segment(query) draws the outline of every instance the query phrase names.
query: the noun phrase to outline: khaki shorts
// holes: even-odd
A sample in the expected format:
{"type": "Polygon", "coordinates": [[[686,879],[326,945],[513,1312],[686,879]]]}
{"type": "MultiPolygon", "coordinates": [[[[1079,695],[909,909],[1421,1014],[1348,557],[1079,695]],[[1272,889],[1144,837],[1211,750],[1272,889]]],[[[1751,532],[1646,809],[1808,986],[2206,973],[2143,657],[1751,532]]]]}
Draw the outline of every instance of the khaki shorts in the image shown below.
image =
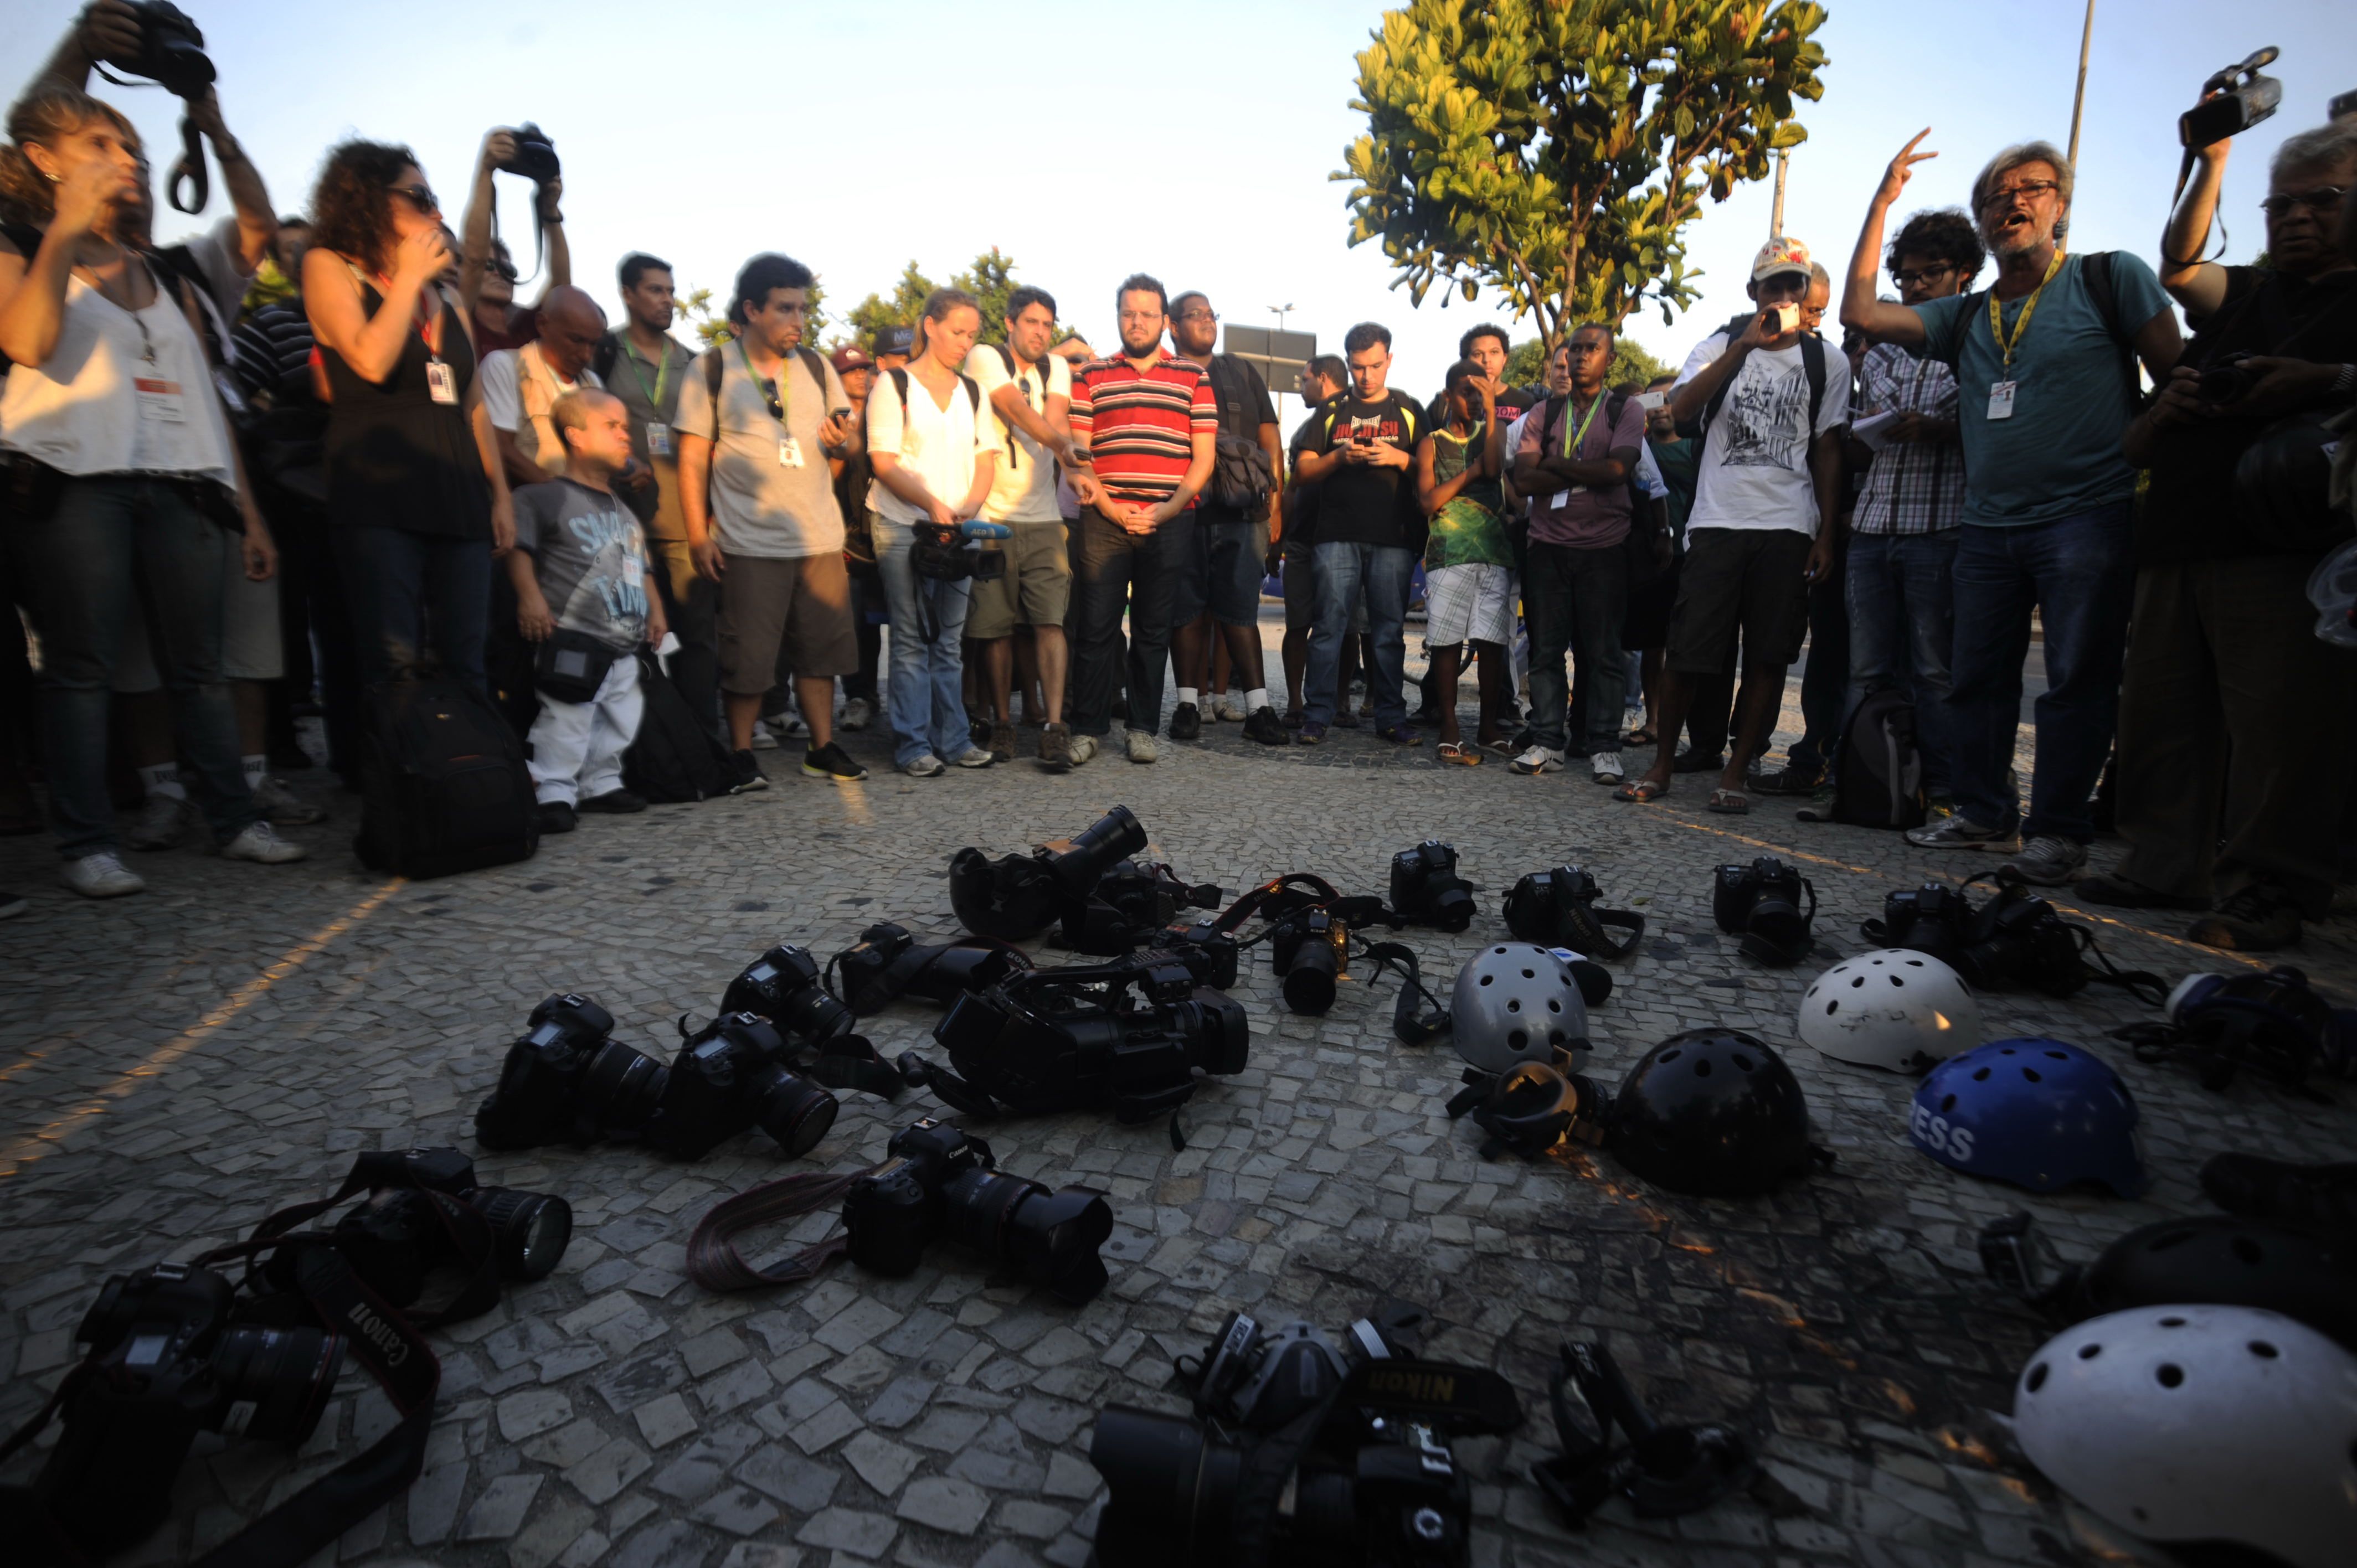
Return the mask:
{"type": "Polygon", "coordinates": [[[850,579],[840,550],[802,557],[727,556],[720,585],[717,634],[723,691],[733,695],[758,696],[772,687],[780,645],[787,649],[796,678],[832,678],[856,672],[858,657],[850,603],[850,579]]]}
{"type": "MultiPolygon", "coordinates": [[[[285,675],[279,617],[279,579],[252,581],[244,574],[242,535],[222,529],[223,582],[221,674],[231,681],[270,681],[285,675]]],[[[163,682],[151,651],[145,613],[134,615],[124,628],[113,675],[113,691],[122,694],[140,694],[162,690],[163,682]]]]}
{"type": "Polygon", "coordinates": [[[1068,552],[1066,524],[1059,521],[1018,521],[1008,524],[1014,536],[1000,545],[1007,558],[1007,572],[996,580],[974,580],[964,636],[969,640],[988,641],[1011,636],[1019,625],[1062,627],[1067,617],[1072,576],[1068,552]]]}

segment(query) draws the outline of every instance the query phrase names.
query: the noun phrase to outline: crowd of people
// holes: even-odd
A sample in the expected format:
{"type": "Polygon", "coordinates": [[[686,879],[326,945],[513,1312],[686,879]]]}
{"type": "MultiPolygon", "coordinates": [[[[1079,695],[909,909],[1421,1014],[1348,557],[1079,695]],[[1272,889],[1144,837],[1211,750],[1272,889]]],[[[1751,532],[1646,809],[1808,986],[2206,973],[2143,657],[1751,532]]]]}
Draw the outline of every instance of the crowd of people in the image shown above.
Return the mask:
{"type": "Polygon", "coordinates": [[[406,147],[353,139],[328,153],[304,216],[281,217],[210,94],[191,104],[234,212],[185,244],[156,246],[149,163],[128,120],[86,90],[93,65],[136,51],[137,13],[97,0],[11,113],[0,161],[0,450],[7,461],[5,584],[39,650],[7,639],[0,831],[38,830],[28,778],[42,779],[69,887],[102,898],[145,886],[120,851],[168,848],[200,825],[226,858],[275,865],[307,853],[277,831],[322,815],[278,774],[310,765],[295,725],[317,710],[333,773],[358,781],[370,691],[427,671],[484,685],[527,741],[543,833],[646,805],[623,781],[651,679],[669,683],[725,752],[728,790],[767,787],[760,752],[797,742],[802,776],[846,783],[867,776],[837,736],[883,724],[896,769],[918,779],[1017,762],[1069,771],[1114,744],[1135,764],[1222,721],[1266,746],[1330,744],[1338,728],[1534,778],[1580,768],[1621,802],[1659,801],[1696,774],[1716,813],[1787,795],[1824,818],[1854,719],[1879,693],[1905,699],[1928,811],[1916,844],[1995,854],[2024,878],[2115,906],[2200,911],[2190,935],[2224,948],[2276,949],[2330,910],[2351,789],[2352,656],[2312,636],[2307,575],[2352,530],[2324,475],[2357,389],[2357,121],[2301,131],[2274,158],[2263,265],[2201,261],[2232,142],[2203,148],[2154,267],[2131,252],[2070,252],[2071,162],[2041,141],[2007,147],[1974,180],[1970,210],[1916,210],[1886,235],[1924,137],[1891,161],[1839,285],[1803,242],[1776,235],[1753,261],[1748,311],[1703,336],[1674,377],[1610,385],[1617,327],[1581,322],[1555,342],[1539,385],[1510,385],[1506,329],[1475,326],[1428,402],[1392,386],[1391,333],[1363,322],[1298,376],[1308,415],[1286,440],[1261,371],[1219,348],[1214,302],[1136,273],[1113,290],[1118,341],[1102,354],[1068,328],[1047,290],[933,291],[914,320],[819,350],[811,268],[779,252],[746,262],[709,347],[677,338],[673,269],[650,251],[619,261],[618,323],[573,277],[556,159],[529,126],[486,135],[457,229],[406,147]],[[498,173],[525,173],[548,284],[529,306],[492,219],[498,173]],[[2026,811],[2014,760],[2025,663],[2034,635],[2045,660],[2026,811]],[[1791,668],[1806,646],[1802,739],[1765,767],[1791,668]],[[1285,602],[1281,670],[1264,669],[1260,605],[1273,576],[1285,602]],[[2102,815],[2130,845],[2116,869],[2083,875],[2102,815]],[[1410,615],[1420,600],[1428,673],[1406,679],[1410,615]],[[1457,697],[1469,668],[1479,691],[1469,736],[1457,697]]]}

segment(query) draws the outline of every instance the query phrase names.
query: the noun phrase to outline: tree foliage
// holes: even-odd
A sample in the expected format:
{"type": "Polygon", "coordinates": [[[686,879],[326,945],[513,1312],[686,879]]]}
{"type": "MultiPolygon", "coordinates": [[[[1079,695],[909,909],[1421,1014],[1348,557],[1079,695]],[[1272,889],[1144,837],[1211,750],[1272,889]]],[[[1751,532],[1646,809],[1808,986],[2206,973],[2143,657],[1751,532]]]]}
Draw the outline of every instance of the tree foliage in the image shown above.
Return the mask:
{"type": "MultiPolygon", "coordinates": [[[[851,310],[845,321],[851,330],[845,336],[865,344],[883,327],[914,325],[935,285],[913,258],[906,263],[888,297],[873,292],[851,310]]],[[[949,285],[976,295],[982,318],[981,343],[1004,342],[1006,299],[1018,285],[1015,276],[1016,262],[994,246],[950,279],[949,285]]]]}
{"type": "MultiPolygon", "coordinates": [[[[1661,362],[1628,336],[1617,337],[1614,356],[1607,372],[1605,385],[1614,388],[1632,381],[1646,385],[1676,369],[1661,362]]],[[[1528,385],[1543,381],[1546,351],[1545,345],[1534,337],[1512,347],[1503,378],[1511,385],[1528,385]]]]}
{"type": "Polygon", "coordinates": [[[1665,322],[1696,297],[1681,236],[1706,198],[1723,202],[1738,183],[1767,177],[1776,151],[1804,141],[1794,102],[1821,98],[1824,49],[1812,39],[1826,15],[1813,0],[1414,0],[1386,14],[1359,63],[1357,108],[1369,121],[1334,179],[1352,181],[1351,244],[1377,240],[1416,304],[1435,286],[1471,301],[1485,284],[1533,318],[1545,346],[1584,318],[1620,324],[1647,299],[1661,306],[1665,322]]]}

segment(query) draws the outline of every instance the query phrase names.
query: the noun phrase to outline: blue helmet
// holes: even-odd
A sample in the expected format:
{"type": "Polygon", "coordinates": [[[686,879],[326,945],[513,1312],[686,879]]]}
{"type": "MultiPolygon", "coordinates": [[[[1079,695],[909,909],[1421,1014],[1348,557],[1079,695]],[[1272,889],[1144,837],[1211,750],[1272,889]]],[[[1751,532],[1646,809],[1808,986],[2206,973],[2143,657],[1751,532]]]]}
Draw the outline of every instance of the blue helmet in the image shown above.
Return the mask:
{"type": "Polygon", "coordinates": [[[2079,1047],[2043,1037],[1996,1040],[1934,1065],[1917,1090],[1910,1116],[1910,1134],[1915,1145],[1936,1160],[1971,1175],[2002,1180],[2039,1192],[2055,1191],[2081,1181],[2097,1181],[2120,1197],[2136,1197],[2148,1185],[2136,1131],[2139,1112],[2126,1087],[2110,1066],[2079,1047]]]}

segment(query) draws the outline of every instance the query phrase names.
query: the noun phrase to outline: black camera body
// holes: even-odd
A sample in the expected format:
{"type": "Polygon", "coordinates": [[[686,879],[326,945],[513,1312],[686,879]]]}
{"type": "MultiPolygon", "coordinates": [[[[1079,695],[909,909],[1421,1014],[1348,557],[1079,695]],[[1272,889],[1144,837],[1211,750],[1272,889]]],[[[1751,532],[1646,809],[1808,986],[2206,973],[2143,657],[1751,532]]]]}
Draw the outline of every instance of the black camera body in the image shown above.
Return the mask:
{"type": "Polygon", "coordinates": [[[1340,978],[1347,972],[1349,926],[1324,908],[1309,908],[1282,918],[1270,928],[1269,938],[1273,968],[1280,974],[1282,990],[1289,1010],[1298,1015],[1323,1015],[1333,1004],[1340,978]]]}
{"type": "Polygon", "coordinates": [[[546,998],[530,1015],[526,1033],[511,1046],[497,1087],[477,1112],[476,1136],[484,1146],[506,1151],[560,1142],[585,1144],[600,1135],[630,1135],[643,1131],[660,1103],[668,1069],[655,1058],[610,1037],[614,1023],[609,1014],[585,994],[572,993],[546,998]]]}
{"type": "MultiPolygon", "coordinates": [[[[370,1170],[369,1198],[347,1212],[323,1239],[335,1247],[362,1283],[392,1305],[407,1309],[421,1298],[432,1270],[446,1264],[471,1265],[455,1222],[461,1217],[445,1211],[444,1202],[473,1211],[487,1229],[497,1273],[506,1280],[528,1283],[544,1278],[556,1268],[569,1242],[573,1223],[569,1204],[559,1196],[479,1186],[471,1160],[457,1148],[442,1147],[363,1155],[360,1164],[370,1170]]],[[[285,1247],[268,1256],[263,1276],[274,1289],[295,1292],[297,1248],[285,1247]]]]}
{"type": "Polygon", "coordinates": [[[495,166],[501,171],[525,178],[538,187],[560,177],[562,165],[551,140],[534,123],[527,122],[513,130],[515,151],[510,158],[495,166]]]}
{"type": "Polygon", "coordinates": [[[2055,997],[2067,997],[2084,988],[2089,975],[2074,929],[2047,899],[2030,895],[2020,882],[2007,882],[1973,917],[1953,966],[1975,988],[1996,991],[2027,989],[2055,997]]]}
{"type": "Polygon", "coordinates": [[[1078,951],[1095,956],[1119,956],[1142,946],[1158,944],[1181,910],[1190,908],[1215,908],[1222,898],[1222,889],[1215,885],[1190,885],[1181,882],[1167,865],[1128,858],[1115,863],[1105,871],[1084,900],[1068,908],[1060,925],[1065,942],[1078,951]]]}
{"type": "Polygon", "coordinates": [[[845,1196],[843,1212],[849,1258],[859,1266],[891,1277],[913,1273],[928,1246],[942,1237],[965,1244],[1075,1306],[1100,1294],[1108,1278],[1098,1251],[1111,1234],[1112,1213],[1104,1194],[1077,1186],[1052,1191],[1040,1184],[998,1171],[987,1143],[930,1117],[897,1133],[888,1146],[887,1163],[857,1177],[845,1196]]]}
{"type": "Polygon", "coordinates": [[[1390,872],[1390,907],[1405,922],[1452,932],[1461,932],[1469,927],[1475,913],[1472,885],[1458,874],[1458,855],[1452,844],[1429,838],[1419,844],[1393,856],[1390,872]]]}
{"type": "Polygon", "coordinates": [[[2196,389],[2196,397],[2205,404],[2222,404],[2236,402],[2255,387],[2259,377],[2244,363],[2254,357],[2247,350],[2235,350],[2221,356],[2201,370],[2196,389]]]}
{"type": "Polygon", "coordinates": [[[1747,864],[1719,865],[1715,873],[1713,908],[1715,922],[1722,931],[1741,936],[1740,951],[1760,961],[1785,966],[1796,962],[1809,950],[1815,904],[1813,887],[1798,871],[1777,857],[1760,856],[1747,864]],[[1800,908],[1804,894],[1809,905],[1806,914],[1800,908]]]}
{"type": "Polygon", "coordinates": [[[725,1014],[684,1039],[668,1074],[658,1110],[648,1127],[648,1141],[660,1151],[679,1158],[698,1159],[726,1139],[758,1126],[793,1156],[806,1154],[825,1136],[840,1108],[834,1094],[792,1069],[780,1032],[759,1014],[742,1011],[725,1014]]]}
{"type": "Polygon", "coordinates": [[[1886,940],[1888,946],[1919,951],[1953,966],[1966,941],[1974,913],[1969,898],[1957,888],[1940,883],[1927,883],[1917,888],[1894,891],[1885,897],[1883,932],[1867,935],[1886,940]]]}
{"type": "MultiPolygon", "coordinates": [[[[750,1013],[769,1022],[781,1036],[818,1045],[851,1034],[856,1026],[855,1014],[825,989],[821,965],[813,955],[799,946],[782,943],[772,947],[730,983],[720,1003],[723,1015],[750,1013]]],[[[886,931],[888,928],[870,928],[870,935],[886,931]]]]}
{"type": "Polygon", "coordinates": [[[1168,925],[1148,945],[1167,950],[1192,949],[1199,957],[1181,960],[1193,963],[1202,983],[1222,991],[1232,989],[1237,982],[1240,947],[1232,931],[1221,929],[1215,921],[1200,921],[1189,925],[1168,925]]]}
{"type": "Polygon", "coordinates": [[[137,13],[141,34],[140,52],[135,57],[111,61],[124,70],[154,81],[184,101],[199,98],[216,82],[216,70],[205,52],[203,36],[192,19],[168,0],[130,0],[131,8],[137,13]]]}
{"type": "Polygon", "coordinates": [[[1510,930],[1518,940],[1546,947],[1568,949],[1589,960],[1620,959],[1632,954],[1645,929],[1644,917],[1624,910],[1601,910],[1596,908],[1603,894],[1595,877],[1581,866],[1563,864],[1544,872],[1523,875],[1503,898],[1502,913],[1510,930]],[[1616,940],[1607,929],[1608,925],[1624,928],[1630,935],[1616,940]]]}
{"type": "Polygon", "coordinates": [[[89,1369],[63,1408],[64,1434],[39,1471],[33,1487],[69,1540],[91,1556],[112,1554],[145,1539],[168,1515],[174,1477],[199,1431],[300,1444],[310,1436],[328,1402],[347,1348],[342,1335],[313,1327],[283,1327],[233,1322],[231,1282],[208,1268],[167,1262],[109,1279],[76,1332],[89,1369]]]}
{"type": "Polygon", "coordinates": [[[2208,78],[2203,86],[2205,100],[2179,118],[2180,143],[2190,152],[2234,136],[2274,115],[2283,96],[2281,81],[2260,73],[2260,68],[2276,59],[2279,50],[2267,46],[2208,78]]]}
{"type": "MultiPolygon", "coordinates": [[[[1029,972],[958,998],[933,1031],[966,1087],[1019,1113],[1039,1113],[1109,1104],[1123,1123],[1137,1123],[1183,1104],[1194,1091],[1196,1069],[1211,1075],[1233,1074],[1245,1066],[1250,1032],[1242,1006],[1203,984],[1216,961],[1209,950],[1183,945],[1144,951],[1102,964],[1029,972]]],[[[932,1080],[951,1097],[960,1090],[936,1071],[932,1080]]]]}

